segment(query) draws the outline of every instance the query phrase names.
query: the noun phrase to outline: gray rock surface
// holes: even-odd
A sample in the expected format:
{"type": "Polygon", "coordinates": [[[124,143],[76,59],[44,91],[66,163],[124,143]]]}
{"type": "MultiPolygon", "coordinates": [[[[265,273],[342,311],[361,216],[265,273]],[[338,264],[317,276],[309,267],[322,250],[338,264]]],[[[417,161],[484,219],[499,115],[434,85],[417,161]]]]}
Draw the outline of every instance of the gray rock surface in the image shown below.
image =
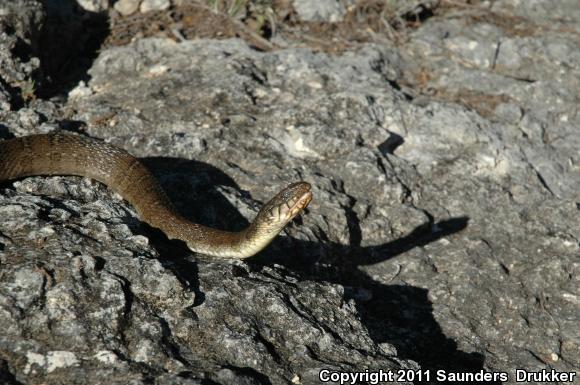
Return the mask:
{"type": "Polygon", "coordinates": [[[285,184],[302,178],[313,184],[314,200],[306,213],[264,252],[246,262],[212,260],[192,253],[141,223],[130,206],[102,185],[79,177],[29,178],[0,186],[0,370],[0,383],[217,384],[317,383],[319,370],[391,370],[402,368],[508,372],[512,384],[514,369],[576,371],[580,368],[580,284],[580,218],[579,126],[578,7],[574,2],[541,2],[512,9],[508,1],[495,1],[491,10],[468,9],[429,19],[400,47],[368,44],[338,57],[295,48],[259,54],[240,40],[181,42],[157,39],[138,40],[129,46],[105,49],[91,65],[89,82],[79,82],[65,100],[37,100],[20,109],[7,97],[13,111],[3,110],[0,134],[4,138],[61,128],[74,129],[124,147],[147,162],[183,214],[203,224],[234,230],[244,227],[263,203],[285,184]]]}

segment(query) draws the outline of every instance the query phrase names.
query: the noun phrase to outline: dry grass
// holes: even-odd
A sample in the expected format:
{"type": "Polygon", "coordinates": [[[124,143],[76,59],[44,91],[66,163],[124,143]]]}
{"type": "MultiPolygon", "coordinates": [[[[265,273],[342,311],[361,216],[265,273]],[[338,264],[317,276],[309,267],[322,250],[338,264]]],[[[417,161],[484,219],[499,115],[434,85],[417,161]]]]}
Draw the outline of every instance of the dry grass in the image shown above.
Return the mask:
{"type": "Polygon", "coordinates": [[[551,25],[538,25],[522,17],[494,12],[484,7],[479,0],[356,0],[347,11],[343,20],[339,22],[306,22],[299,19],[293,8],[293,0],[181,0],[180,4],[166,11],[156,11],[124,17],[115,14],[111,19],[111,33],[105,45],[123,45],[136,38],[160,35],[177,39],[242,37],[259,49],[266,50],[280,48],[270,42],[275,35],[290,46],[307,46],[312,49],[330,52],[340,52],[363,42],[387,40],[396,43],[406,42],[409,32],[417,28],[429,17],[461,18],[467,24],[486,23],[498,26],[509,36],[532,36],[551,29],[551,25]]]}
{"type": "Polygon", "coordinates": [[[293,45],[305,45],[317,50],[339,52],[361,42],[384,39],[398,41],[410,30],[419,26],[423,19],[432,15],[440,0],[359,0],[349,8],[343,22],[308,22],[300,21],[293,8],[291,0],[184,0],[181,4],[165,11],[156,11],[123,17],[116,15],[112,18],[110,35],[105,45],[125,45],[133,39],[150,36],[162,36],[177,39],[242,37],[258,48],[264,50],[279,48],[268,41],[278,34],[293,45]]]}
{"type": "Polygon", "coordinates": [[[449,91],[444,89],[437,89],[433,97],[435,99],[459,104],[467,108],[476,112],[483,117],[490,118],[494,117],[496,107],[500,104],[509,102],[512,100],[509,96],[504,94],[492,95],[465,89],[449,91]]]}
{"type": "Polygon", "coordinates": [[[189,40],[199,38],[222,38],[241,37],[257,48],[263,50],[270,50],[274,47],[267,39],[263,38],[261,33],[255,31],[237,18],[237,13],[243,1],[237,0],[236,4],[229,5],[216,1],[208,5],[196,2],[190,2],[174,7],[168,11],[155,11],[142,14],[138,13],[127,17],[117,17],[112,19],[110,35],[105,42],[105,46],[115,46],[124,45],[137,38],[156,36],[161,36],[179,40],[189,40]],[[219,7],[224,7],[227,12],[236,12],[233,16],[223,13],[219,7]]]}

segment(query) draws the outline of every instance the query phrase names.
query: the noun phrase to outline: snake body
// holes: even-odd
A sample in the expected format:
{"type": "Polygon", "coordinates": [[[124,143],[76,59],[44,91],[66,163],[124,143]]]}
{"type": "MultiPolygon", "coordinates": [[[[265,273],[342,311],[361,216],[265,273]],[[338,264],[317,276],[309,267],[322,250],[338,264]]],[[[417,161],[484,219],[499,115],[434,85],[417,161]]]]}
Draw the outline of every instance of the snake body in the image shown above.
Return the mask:
{"type": "Polygon", "coordinates": [[[35,175],[75,175],[89,177],[105,184],[125,198],[136,210],[142,220],[150,225],[163,231],[169,239],[183,240],[192,251],[217,257],[244,258],[254,255],[268,245],[277,234],[297,215],[308,205],[312,198],[309,183],[300,182],[289,185],[263,206],[255,218],[247,228],[239,232],[229,232],[211,228],[190,222],[178,213],[154,176],[139,160],[124,150],[99,140],[75,134],[58,131],[54,133],[25,136],[0,142],[0,182],[35,175]]]}

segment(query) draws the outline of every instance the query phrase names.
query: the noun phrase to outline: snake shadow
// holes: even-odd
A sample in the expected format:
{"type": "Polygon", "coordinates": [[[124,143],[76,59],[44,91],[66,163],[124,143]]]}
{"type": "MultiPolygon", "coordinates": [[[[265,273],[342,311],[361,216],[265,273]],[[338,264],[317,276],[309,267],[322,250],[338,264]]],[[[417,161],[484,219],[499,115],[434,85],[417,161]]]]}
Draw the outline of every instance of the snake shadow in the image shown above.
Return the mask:
{"type": "MultiPolygon", "coordinates": [[[[421,247],[462,230],[468,226],[469,218],[459,217],[437,222],[433,218],[403,237],[377,246],[363,247],[360,224],[354,213],[348,216],[351,233],[349,246],[328,242],[310,242],[287,237],[279,237],[265,250],[248,260],[250,268],[258,270],[264,265],[278,264],[283,266],[299,279],[338,284],[345,288],[344,301],[354,301],[362,321],[375,343],[388,343],[395,346],[399,357],[416,361],[422,369],[470,372],[477,372],[483,369],[484,358],[482,354],[464,352],[458,349],[457,343],[445,335],[433,315],[433,305],[428,297],[428,290],[410,285],[388,285],[376,280],[358,267],[379,263],[396,257],[417,247],[421,247]]],[[[234,189],[243,194],[250,194],[241,190],[234,180],[217,168],[202,162],[175,158],[153,157],[141,159],[158,179],[181,214],[192,221],[224,230],[237,231],[246,227],[249,223],[221,193],[216,185],[234,189]]],[[[196,293],[196,305],[203,304],[204,296],[199,288],[198,267],[184,243],[180,241],[169,241],[161,231],[144,226],[153,246],[159,251],[161,262],[196,293]]]]}
{"type": "MultiPolygon", "coordinates": [[[[351,231],[350,246],[331,243],[320,244],[298,240],[288,237],[278,237],[271,247],[254,257],[255,263],[262,264],[277,263],[292,271],[302,279],[339,284],[345,288],[344,299],[354,301],[359,314],[372,339],[378,344],[386,342],[394,346],[399,357],[415,361],[424,369],[430,370],[433,376],[436,371],[476,373],[484,369],[484,356],[478,352],[470,353],[461,351],[455,341],[445,335],[433,314],[433,303],[428,299],[428,289],[406,285],[388,285],[375,279],[358,267],[380,263],[392,259],[417,247],[421,247],[461,231],[467,227],[469,222],[469,217],[458,217],[436,222],[432,217],[427,223],[417,227],[410,233],[400,238],[380,245],[364,247],[360,245],[360,225],[355,214],[348,218],[351,231]],[[319,262],[316,266],[332,266],[324,269],[314,268],[311,262],[313,258],[319,262]]],[[[491,382],[498,385],[502,382],[491,382]]]]}

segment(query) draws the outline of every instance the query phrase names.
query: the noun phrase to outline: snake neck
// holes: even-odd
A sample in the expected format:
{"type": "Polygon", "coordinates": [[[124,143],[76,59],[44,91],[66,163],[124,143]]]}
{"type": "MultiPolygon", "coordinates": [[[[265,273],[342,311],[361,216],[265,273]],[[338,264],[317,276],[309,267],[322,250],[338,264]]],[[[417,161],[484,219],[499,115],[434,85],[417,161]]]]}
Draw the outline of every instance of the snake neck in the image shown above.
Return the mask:
{"type": "Polygon", "coordinates": [[[187,221],[176,228],[179,233],[174,237],[177,239],[188,239],[187,245],[190,250],[194,252],[216,257],[227,258],[245,259],[254,255],[263,249],[275,238],[281,229],[271,229],[263,226],[256,219],[245,229],[238,232],[230,232],[207,227],[187,221]],[[188,232],[185,238],[183,231],[188,232]]]}
{"type": "Polygon", "coordinates": [[[196,224],[188,224],[186,231],[189,233],[187,245],[190,250],[194,252],[221,258],[246,258],[254,254],[249,252],[247,245],[246,236],[247,230],[243,230],[239,232],[231,232],[219,230],[196,224]]]}
{"type": "Polygon", "coordinates": [[[243,259],[254,255],[265,247],[269,243],[271,239],[260,238],[253,236],[249,228],[238,232],[233,232],[223,231],[205,227],[200,230],[200,225],[193,225],[190,234],[196,234],[189,237],[190,241],[187,244],[189,249],[194,252],[221,258],[230,258],[243,259]]]}
{"type": "Polygon", "coordinates": [[[247,229],[237,232],[233,232],[220,230],[193,223],[187,220],[174,212],[168,212],[162,216],[158,216],[154,218],[145,218],[150,225],[157,228],[162,228],[169,239],[184,240],[191,251],[214,257],[227,258],[236,258],[238,259],[250,257],[262,249],[275,235],[265,239],[254,222],[247,229]]]}

